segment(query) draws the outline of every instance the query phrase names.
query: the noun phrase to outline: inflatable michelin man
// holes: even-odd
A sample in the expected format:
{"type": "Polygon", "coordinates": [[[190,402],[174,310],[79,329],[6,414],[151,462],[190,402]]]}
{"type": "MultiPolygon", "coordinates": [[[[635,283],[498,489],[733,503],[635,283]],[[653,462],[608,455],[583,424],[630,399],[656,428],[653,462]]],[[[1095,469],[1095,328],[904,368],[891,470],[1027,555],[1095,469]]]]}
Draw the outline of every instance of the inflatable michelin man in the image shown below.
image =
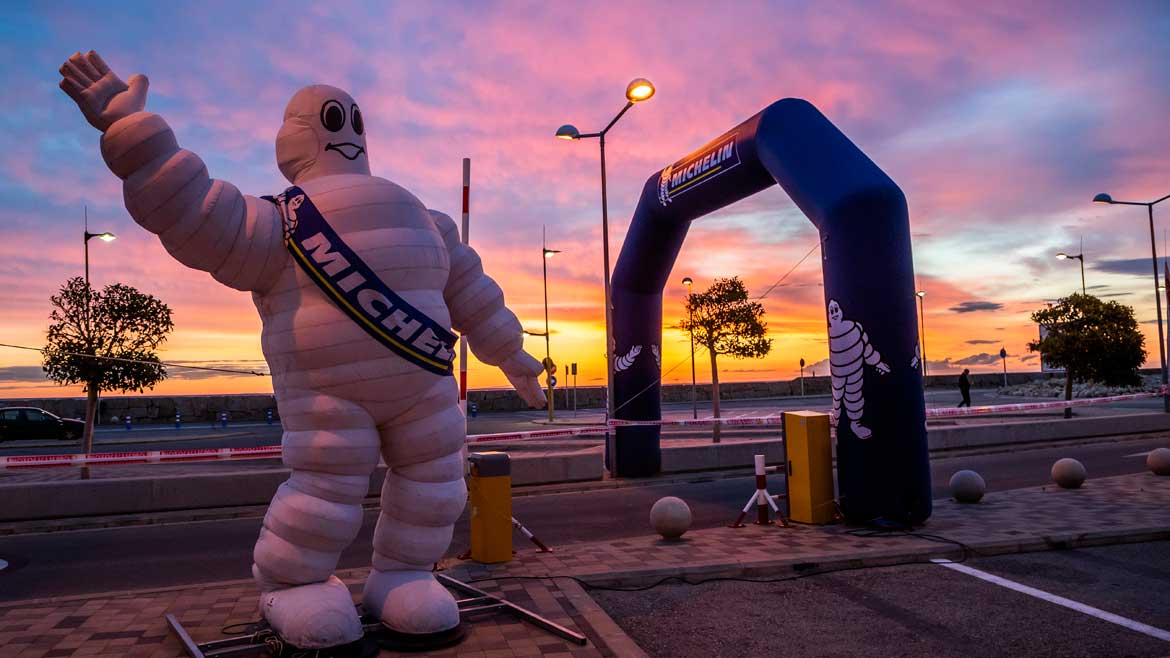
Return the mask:
{"type": "Polygon", "coordinates": [[[452,219],[426,208],[406,189],[370,173],[361,111],[349,93],[318,84],[299,90],[288,103],[276,141],[277,166],[294,187],[273,200],[244,195],[230,183],[210,178],[201,158],[179,147],[166,121],[144,110],[148,81],[140,74],[123,83],[93,51],[71,56],[61,68],[61,86],[101,135],[101,152],[110,169],[124,181],[125,206],[137,223],[159,236],[167,251],[186,266],[209,272],[219,283],[251,293],[263,323],[262,342],[284,426],[283,460],[293,473],[273,497],[254,551],[253,575],[261,591],[260,612],[287,642],[303,648],[337,647],[361,639],[362,629],[347,587],[333,575],[341,551],[356,537],[362,523],[362,502],[380,455],[388,466],[374,538],[373,568],[362,592],[362,607],[396,632],[418,635],[447,632],[460,624],[456,602],[430,573],[449,545],[453,524],[465,506],[465,420],[459,408],[457,384],[450,374],[452,327],[463,333],[479,360],[500,367],[522,397],[535,407],[546,403],[537,378],[542,366],[522,349],[522,330],[496,283],[483,273],[478,255],[460,241],[452,219]]]}

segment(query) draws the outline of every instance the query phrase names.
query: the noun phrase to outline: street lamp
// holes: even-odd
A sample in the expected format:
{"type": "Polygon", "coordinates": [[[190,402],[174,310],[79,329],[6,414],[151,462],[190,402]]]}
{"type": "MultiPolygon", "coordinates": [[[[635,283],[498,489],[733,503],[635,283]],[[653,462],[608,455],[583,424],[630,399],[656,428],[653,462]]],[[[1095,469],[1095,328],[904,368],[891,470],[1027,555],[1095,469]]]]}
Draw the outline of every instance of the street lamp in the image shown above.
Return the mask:
{"type": "Polygon", "coordinates": [[[88,218],[87,207],[83,210],[84,214],[84,252],[85,256],[84,260],[85,264],[85,280],[88,290],[89,284],[89,266],[88,243],[92,238],[97,238],[105,242],[110,242],[116,239],[115,235],[109,232],[95,233],[88,232],[88,218]]]}
{"type": "MultiPolygon", "coordinates": [[[[1153,219],[1153,206],[1170,198],[1169,194],[1151,202],[1135,202],[1114,200],[1108,193],[1100,193],[1093,198],[1093,202],[1114,205],[1134,205],[1147,207],[1151,241],[1151,249],[1155,290],[1155,296],[1159,337],[1159,346],[1161,365],[1162,385],[1165,389],[1168,384],[1165,337],[1162,322],[1161,301],[1159,291],[1159,278],[1157,266],[1157,261],[1155,235],[1153,219]]],[[[1170,412],[1170,395],[1164,395],[1164,412],[1170,412]]]]}
{"type": "Polygon", "coordinates": [[[697,420],[697,409],[696,378],[694,354],[693,321],[693,314],[690,305],[691,288],[693,284],[693,280],[689,277],[684,277],[681,282],[687,289],[687,297],[688,323],[691,325],[689,329],[690,339],[690,347],[692,378],[692,396],[693,418],[697,420]]]}
{"type": "Polygon", "coordinates": [[[1083,254],[1070,255],[1063,252],[1056,253],[1056,258],[1059,260],[1076,259],[1080,261],[1080,265],[1082,282],[1082,294],[1087,294],[1086,292],[1084,270],[1084,258],[1083,254]]]}
{"type": "MultiPolygon", "coordinates": [[[[613,387],[614,373],[612,320],[609,250],[606,170],[605,161],[605,135],[626,112],[635,104],[652,98],[656,90],[653,84],[645,78],[636,78],[627,85],[626,93],[627,103],[601,131],[583,134],[576,127],[567,124],[560,127],[554,135],[558,138],[569,140],[579,140],[585,138],[599,138],[600,156],[602,203],[602,221],[605,317],[606,337],[607,385],[606,417],[608,421],[614,414],[614,394],[613,387]]],[[[616,449],[615,452],[615,469],[616,473],[616,449]]]]}
{"type": "MultiPolygon", "coordinates": [[[[547,248],[542,234],[542,262],[544,293],[544,305],[545,327],[544,336],[546,344],[546,364],[551,364],[550,338],[549,329],[548,301],[547,268],[548,260],[561,251],[547,248]]],[[[548,418],[550,422],[554,420],[553,373],[551,366],[546,366],[548,370],[546,377],[549,401],[548,406],[548,418]]]]}
{"type": "Polygon", "coordinates": [[[915,293],[918,299],[920,326],[920,336],[921,354],[920,363],[923,380],[923,386],[926,387],[926,378],[927,374],[926,359],[925,334],[923,304],[923,300],[926,295],[926,291],[920,290],[915,293]]]}

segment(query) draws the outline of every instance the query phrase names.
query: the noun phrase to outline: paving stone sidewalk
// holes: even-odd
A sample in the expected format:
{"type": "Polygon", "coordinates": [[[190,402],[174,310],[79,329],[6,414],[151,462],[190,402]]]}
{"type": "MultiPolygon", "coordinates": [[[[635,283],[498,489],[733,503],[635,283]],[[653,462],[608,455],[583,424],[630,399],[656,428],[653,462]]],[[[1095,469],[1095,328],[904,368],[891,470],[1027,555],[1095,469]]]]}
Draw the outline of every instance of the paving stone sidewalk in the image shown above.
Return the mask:
{"type": "MultiPolygon", "coordinates": [[[[482,615],[473,621],[467,641],[444,652],[411,655],[456,658],[584,658],[640,655],[640,650],[572,580],[550,576],[573,576],[592,584],[641,584],[674,574],[697,580],[716,575],[774,577],[814,568],[888,564],[958,553],[957,543],[986,554],[1170,537],[1170,478],[1144,474],[1089,480],[1081,490],[1068,491],[1049,486],[989,494],[980,505],[962,505],[949,501],[935,501],[935,512],[919,536],[896,534],[878,535],[840,526],[716,528],[688,533],[682,541],[666,542],[653,536],[569,545],[544,555],[523,547],[515,561],[492,566],[453,561],[445,566],[446,574],[502,596],[589,637],[589,646],[579,647],[505,614],[482,615]]],[[[0,658],[131,657],[177,657],[183,655],[178,642],[169,636],[162,614],[175,613],[199,643],[221,638],[223,626],[255,620],[257,593],[249,581],[130,593],[108,594],[0,604],[0,658]]],[[[353,570],[339,574],[357,593],[367,571],[353,570]]]]}

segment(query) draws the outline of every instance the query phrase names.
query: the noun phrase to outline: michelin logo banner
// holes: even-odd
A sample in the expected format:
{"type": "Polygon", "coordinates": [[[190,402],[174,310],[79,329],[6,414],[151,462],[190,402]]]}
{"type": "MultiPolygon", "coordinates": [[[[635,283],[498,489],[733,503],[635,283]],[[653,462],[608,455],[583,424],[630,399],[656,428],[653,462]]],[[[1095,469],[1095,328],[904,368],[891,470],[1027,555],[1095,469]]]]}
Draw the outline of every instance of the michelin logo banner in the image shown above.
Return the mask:
{"type": "Polygon", "coordinates": [[[678,196],[714,179],[741,164],[736,144],[737,140],[737,133],[733,132],[662,170],[659,185],[659,203],[665,207],[678,196]]]}

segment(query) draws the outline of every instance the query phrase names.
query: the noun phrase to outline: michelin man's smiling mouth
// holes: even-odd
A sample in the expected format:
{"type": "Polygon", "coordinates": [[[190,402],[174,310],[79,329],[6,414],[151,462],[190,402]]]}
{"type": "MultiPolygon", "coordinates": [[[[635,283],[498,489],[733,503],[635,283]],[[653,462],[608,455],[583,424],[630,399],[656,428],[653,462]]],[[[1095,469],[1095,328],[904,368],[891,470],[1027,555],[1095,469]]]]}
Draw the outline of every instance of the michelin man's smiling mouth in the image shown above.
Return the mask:
{"type": "Polygon", "coordinates": [[[363,147],[352,143],[347,142],[335,144],[329,142],[325,148],[326,151],[332,150],[337,152],[348,160],[354,160],[365,152],[363,147]]]}

